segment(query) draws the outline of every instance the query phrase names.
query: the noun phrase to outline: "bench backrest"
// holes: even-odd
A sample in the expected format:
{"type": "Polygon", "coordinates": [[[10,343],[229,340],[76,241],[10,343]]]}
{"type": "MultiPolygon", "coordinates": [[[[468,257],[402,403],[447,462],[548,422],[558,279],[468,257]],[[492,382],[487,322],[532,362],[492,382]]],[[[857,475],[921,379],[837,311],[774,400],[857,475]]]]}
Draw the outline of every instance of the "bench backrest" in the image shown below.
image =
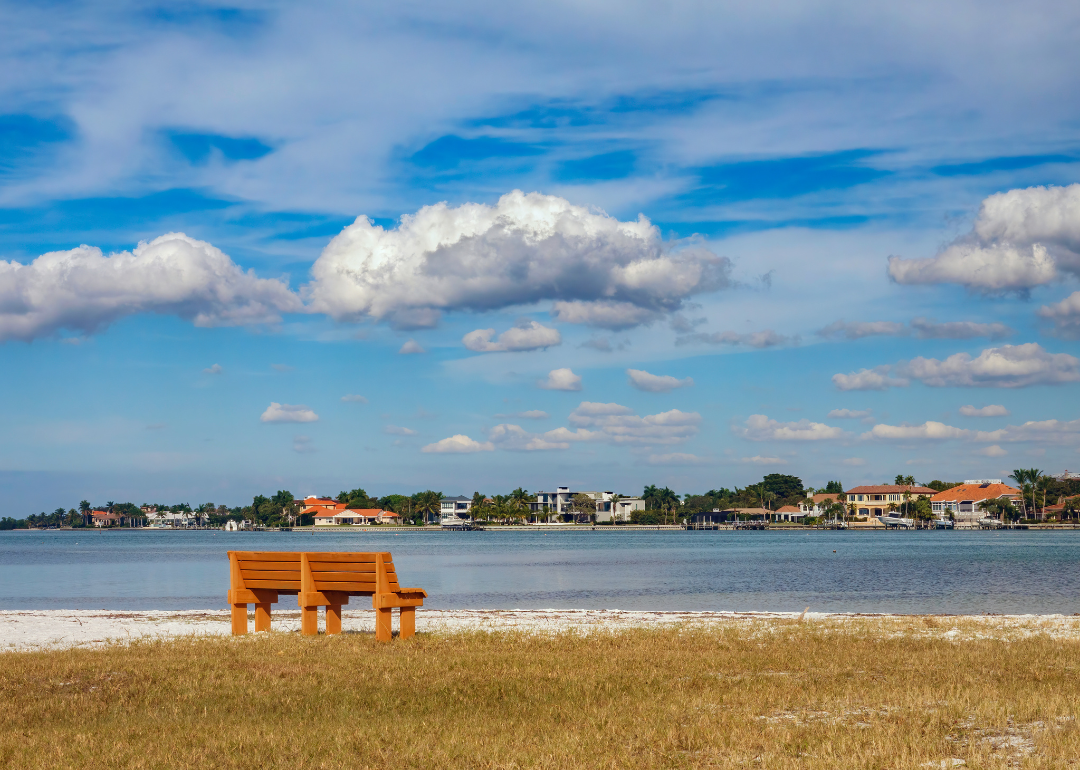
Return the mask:
{"type": "Polygon", "coordinates": [[[386,552],[333,553],[319,552],[253,552],[229,551],[232,588],[276,590],[280,593],[298,593],[302,591],[340,591],[355,595],[369,595],[400,590],[391,554],[386,552]],[[305,577],[312,582],[307,586],[305,577]]]}

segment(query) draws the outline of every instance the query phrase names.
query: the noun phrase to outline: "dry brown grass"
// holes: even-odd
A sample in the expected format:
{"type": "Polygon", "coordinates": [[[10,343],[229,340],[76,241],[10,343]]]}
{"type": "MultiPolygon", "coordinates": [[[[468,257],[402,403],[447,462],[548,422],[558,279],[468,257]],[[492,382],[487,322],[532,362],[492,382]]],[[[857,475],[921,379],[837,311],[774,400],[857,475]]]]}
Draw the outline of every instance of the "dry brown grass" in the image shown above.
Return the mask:
{"type": "Polygon", "coordinates": [[[1023,638],[981,638],[958,643],[941,637],[941,624],[963,626],[964,620],[884,622],[869,620],[804,624],[776,620],[724,627],[621,631],[586,635],[468,634],[426,635],[384,646],[361,634],[305,639],[292,634],[139,643],[98,649],[0,654],[0,768],[199,768],[601,767],[915,768],[959,757],[971,768],[1076,766],[1080,754],[1078,660],[1080,643],[1036,634],[1023,638]]]}

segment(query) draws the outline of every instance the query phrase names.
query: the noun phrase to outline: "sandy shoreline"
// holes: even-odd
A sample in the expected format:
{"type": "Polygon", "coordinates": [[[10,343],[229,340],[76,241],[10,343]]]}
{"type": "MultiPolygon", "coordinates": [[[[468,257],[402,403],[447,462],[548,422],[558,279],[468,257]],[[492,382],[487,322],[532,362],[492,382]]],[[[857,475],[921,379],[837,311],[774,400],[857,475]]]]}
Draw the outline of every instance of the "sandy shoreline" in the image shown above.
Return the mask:
{"type": "MultiPolygon", "coordinates": [[[[825,613],[731,612],[659,612],[604,610],[444,610],[422,609],[417,611],[417,632],[503,631],[520,630],[532,633],[589,632],[688,624],[710,626],[787,624],[802,618],[804,622],[839,624],[863,623],[878,626],[883,633],[914,633],[958,641],[971,638],[997,638],[1008,640],[1042,633],[1059,639],[1080,639],[1080,616],[1047,615],[920,616],[825,613]]],[[[144,639],[166,639],[179,637],[230,634],[228,610],[150,611],[60,610],[0,610],[0,651],[21,651],[93,646],[144,639]]],[[[343,632],[374,634],[374,612],[348,609],[343,614],[343,632]]],[[[272,624],[275,631],[298,633],[300,623],[298,610],[275,611],[272,624]]]]}

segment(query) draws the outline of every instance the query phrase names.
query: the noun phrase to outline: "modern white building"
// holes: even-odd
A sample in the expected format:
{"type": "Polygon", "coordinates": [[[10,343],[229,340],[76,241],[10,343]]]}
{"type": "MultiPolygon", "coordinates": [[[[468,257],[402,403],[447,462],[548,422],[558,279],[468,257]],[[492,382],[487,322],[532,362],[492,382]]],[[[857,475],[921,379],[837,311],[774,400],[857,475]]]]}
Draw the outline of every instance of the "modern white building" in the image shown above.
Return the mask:
{"type": "Polygon", "coordinates": [[[568,486],[558,486],[555,492],[541,491],[537,493],[535,502],[529,502],[530,512],[537,514],[563,515],[572,513],[573,498],[580,493],[591,498],[595,505],[596,521],[603,522],[614,520],[619,521],[629,521],[631,511],[645,510],[644,499],[636,497],[622,497],[616,502],[614,492],[584,491],[572,491],[568,486]]]}
{"type": "Polygon", "coordinates": [[[443,498],[440,501],[440,522],[442,526],[458,526],[471,518],[471,513],[472,499],[464,496],[460,496],[443,498]]]}

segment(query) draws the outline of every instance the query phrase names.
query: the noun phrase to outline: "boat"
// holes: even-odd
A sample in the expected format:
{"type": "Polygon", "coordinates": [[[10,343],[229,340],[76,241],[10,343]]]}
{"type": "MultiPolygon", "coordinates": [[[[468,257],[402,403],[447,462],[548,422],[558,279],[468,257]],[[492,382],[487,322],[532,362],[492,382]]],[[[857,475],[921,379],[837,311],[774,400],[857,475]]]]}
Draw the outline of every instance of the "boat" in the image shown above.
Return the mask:
{"type": "Polygon", "coordinates": [[[984,517],[978,521],[980,528],[991,529],[1001,528],[1003,525],[1001,521],[997,519],[989,517],[984,517]]]}
{"type": "Polygon", "coordinates": [[[877,519],[888,528],[914,528],[914,520],[910,518],[905,518],[892,515],[886,515],[882,516],[876,516],[877,519]]]}
{"type": "Polygon", "coordinates": [[[953,520],[946,519],[934,519],[933,523],[936,529],[953,529],[955,525],[953,520]]]}

